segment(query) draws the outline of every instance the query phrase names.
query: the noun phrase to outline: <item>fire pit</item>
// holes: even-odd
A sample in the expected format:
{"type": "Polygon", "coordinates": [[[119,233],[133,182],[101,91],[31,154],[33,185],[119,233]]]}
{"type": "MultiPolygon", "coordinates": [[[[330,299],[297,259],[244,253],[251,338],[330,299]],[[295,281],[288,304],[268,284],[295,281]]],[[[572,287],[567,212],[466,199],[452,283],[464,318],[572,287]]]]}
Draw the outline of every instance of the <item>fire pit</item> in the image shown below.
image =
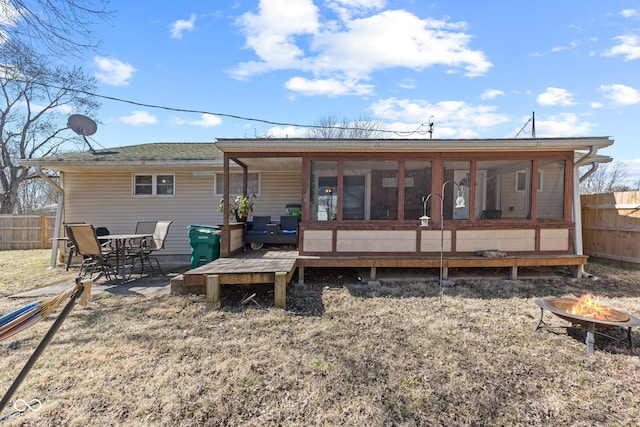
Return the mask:
{"type": "Polygon", "coordinates": [[[539,321],[534,331],[543,328],[565,328],[578,327],[586,329],[586,342],[588,354],[593,354],[595,343],[595,333],[619,341],[621,340],[601,332],[596,332],[596,329],[627,328],[627,338],[630,350],[634,349],[631,331],[631,327],[640,325],[640,319],[628,314],[599,304],[598,298],[590,295],[586,295],[581,298],[552,298],[537,299],[535,303],[541,310],[539,321]],[[572,323],[572,326],[547,326],[543,321],[544,309],[561,318],[572,323]]]}

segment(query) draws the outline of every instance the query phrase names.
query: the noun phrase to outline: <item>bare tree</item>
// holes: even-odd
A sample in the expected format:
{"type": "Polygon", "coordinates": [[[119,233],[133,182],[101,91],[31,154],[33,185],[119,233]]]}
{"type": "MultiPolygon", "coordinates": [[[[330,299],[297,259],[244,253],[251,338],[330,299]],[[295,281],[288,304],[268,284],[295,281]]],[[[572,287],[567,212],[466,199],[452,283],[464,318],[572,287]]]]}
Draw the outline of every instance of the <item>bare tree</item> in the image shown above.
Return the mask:
{"type": "Polygon", "coordinates": [[[20,165],[20,159],[39,157],[58,153],[69,139],[76,136],[67,130],[66,119],[71,111],[82,114],[90,114],[100,106],[89,93],[95,90],[95,79],[87,75],[79,68],[53,67],[41,56],[28,47],[15,44],[0,45],[0,213],[14,213],[18,203],[19,186],[30,176],[29,168],[20,165]]]}
{"type": "MultiPolygon", "coordinates": [[[[580,190],[581,194],[593,194],[613,192],[626,191],[631,190],[630,184],[625,181],[628,175],[628,171],[624,164],[619,162],[600,164],[597,170],[580,183],[580,190]]],[[[582,167],[581,172],[588,170],[588,167],[582,167]]]]}
{"type": "Polygon", "coordinates": [[[107,20],[112,12],[107,10],[109,0],[0,0],[0,43],[8,43],[29,44],[31,48],[40,51],[45,51],[57,56],[63,56],[71,54],[78,54],[87,49],[95,49],[99,44],[93,40],[95,35],[90,28],[99,20],[107,20]]]}
{"type": "Polygon", "coordinates": [[[30,214],[45,206],[55,204],[57,201],[57,195],[54,189],[47,183],[38,177],[32,177],[32,179],[24,180],[18,188],[18,202],[15,211],[18,214],[30,214]]]}
{"type": "Polygon", "coordinates": [[[326,115],[317,120],[313,127],[305,128],[305,137],[310,138],[345,139],[379,138],[382,134],[382,122],[370,117],[361,117],[353,121],[351,121],[345,118],[340,121],[335,115],[326,115]]]}

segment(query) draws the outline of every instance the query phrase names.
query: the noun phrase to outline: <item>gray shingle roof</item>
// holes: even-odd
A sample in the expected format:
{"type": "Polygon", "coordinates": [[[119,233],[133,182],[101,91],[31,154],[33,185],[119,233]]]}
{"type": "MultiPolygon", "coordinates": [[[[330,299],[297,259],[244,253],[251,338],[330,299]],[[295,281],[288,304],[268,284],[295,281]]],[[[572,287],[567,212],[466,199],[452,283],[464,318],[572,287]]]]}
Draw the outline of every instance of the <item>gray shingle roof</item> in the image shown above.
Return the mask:
{"type": "Polygon", "coordinates": [[[151,143],[121,147],[100,149],[95,151],[75,152],[22,161],[26,164],[74,164],[85,163],[89,164],[100,163],[117,163],[156,162],[188,162],[192,161],[201,162],[221,161],[223,156],[212,141],[211,143],[151,143]]]}

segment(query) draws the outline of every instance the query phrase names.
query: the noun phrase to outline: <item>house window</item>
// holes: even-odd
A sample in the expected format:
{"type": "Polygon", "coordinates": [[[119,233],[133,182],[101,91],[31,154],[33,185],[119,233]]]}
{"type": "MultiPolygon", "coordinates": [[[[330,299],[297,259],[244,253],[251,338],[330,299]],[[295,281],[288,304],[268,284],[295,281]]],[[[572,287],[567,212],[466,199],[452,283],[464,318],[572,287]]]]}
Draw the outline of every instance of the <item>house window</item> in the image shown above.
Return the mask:
{"type": "MultiPolygon", "coordinates": [[[[243,174],[239,173],[233,173],[229,175],[230,185],[230,195],[236,195],[243,194],[243,174]]],[[[247,184],[247,194],[253,194],[257,195],[260,194],[259,189],[259,173],[248,173],[247,176],[248,183],[247,184]]],[[[215,191],[216,195],[224,195],[224,174],[216,174],[216,184],[215,191]]]]}
{"type": "MultiPolygon", "coordinates": [[[[516,191],[523,192],[526,190],[527,178],[527,172],[523,170],[516,173],[516,191]]],[[[537,187],[537,191],[543,191],[542,183],[543,185],[542,175],[542,171],[538,171],[537,187]]]]}
{"type": "Polygon", "coordinates": [[[174,195],[174,189],[175,177],[173,174],[169,175],[162,174],[164,175],[134,175],[134,195],[138,196],[153,195],[174,195]]]}

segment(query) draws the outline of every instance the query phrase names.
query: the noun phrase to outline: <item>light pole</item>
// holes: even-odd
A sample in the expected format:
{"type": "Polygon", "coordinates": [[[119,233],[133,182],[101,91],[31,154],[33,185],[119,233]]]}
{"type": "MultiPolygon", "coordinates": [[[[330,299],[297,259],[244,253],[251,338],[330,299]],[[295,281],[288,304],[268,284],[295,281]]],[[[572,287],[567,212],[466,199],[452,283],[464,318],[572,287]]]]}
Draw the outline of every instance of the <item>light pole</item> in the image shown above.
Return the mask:
{"type": "Polygon", "coordinates": [[[432,193],[422,198],[424,215],[420,218],[422,227],[427,227],[430,218],[426,214],[427,204],[432,196],[437,196],[441,199],[440,214],[440,227],[441,231],[440,242],[439,279],[439,292],[440,300],[442,300],[443,294],[443,266],[444,234],[444,203],[445,201],[444,196],[445,186],[450,183],[455,184],[457,188],[457,195],[454,208],[460,209],[465,207],[464,192],[464,186],[452,180],[444,182],[441,189],[441,193],[432,193]]]}

